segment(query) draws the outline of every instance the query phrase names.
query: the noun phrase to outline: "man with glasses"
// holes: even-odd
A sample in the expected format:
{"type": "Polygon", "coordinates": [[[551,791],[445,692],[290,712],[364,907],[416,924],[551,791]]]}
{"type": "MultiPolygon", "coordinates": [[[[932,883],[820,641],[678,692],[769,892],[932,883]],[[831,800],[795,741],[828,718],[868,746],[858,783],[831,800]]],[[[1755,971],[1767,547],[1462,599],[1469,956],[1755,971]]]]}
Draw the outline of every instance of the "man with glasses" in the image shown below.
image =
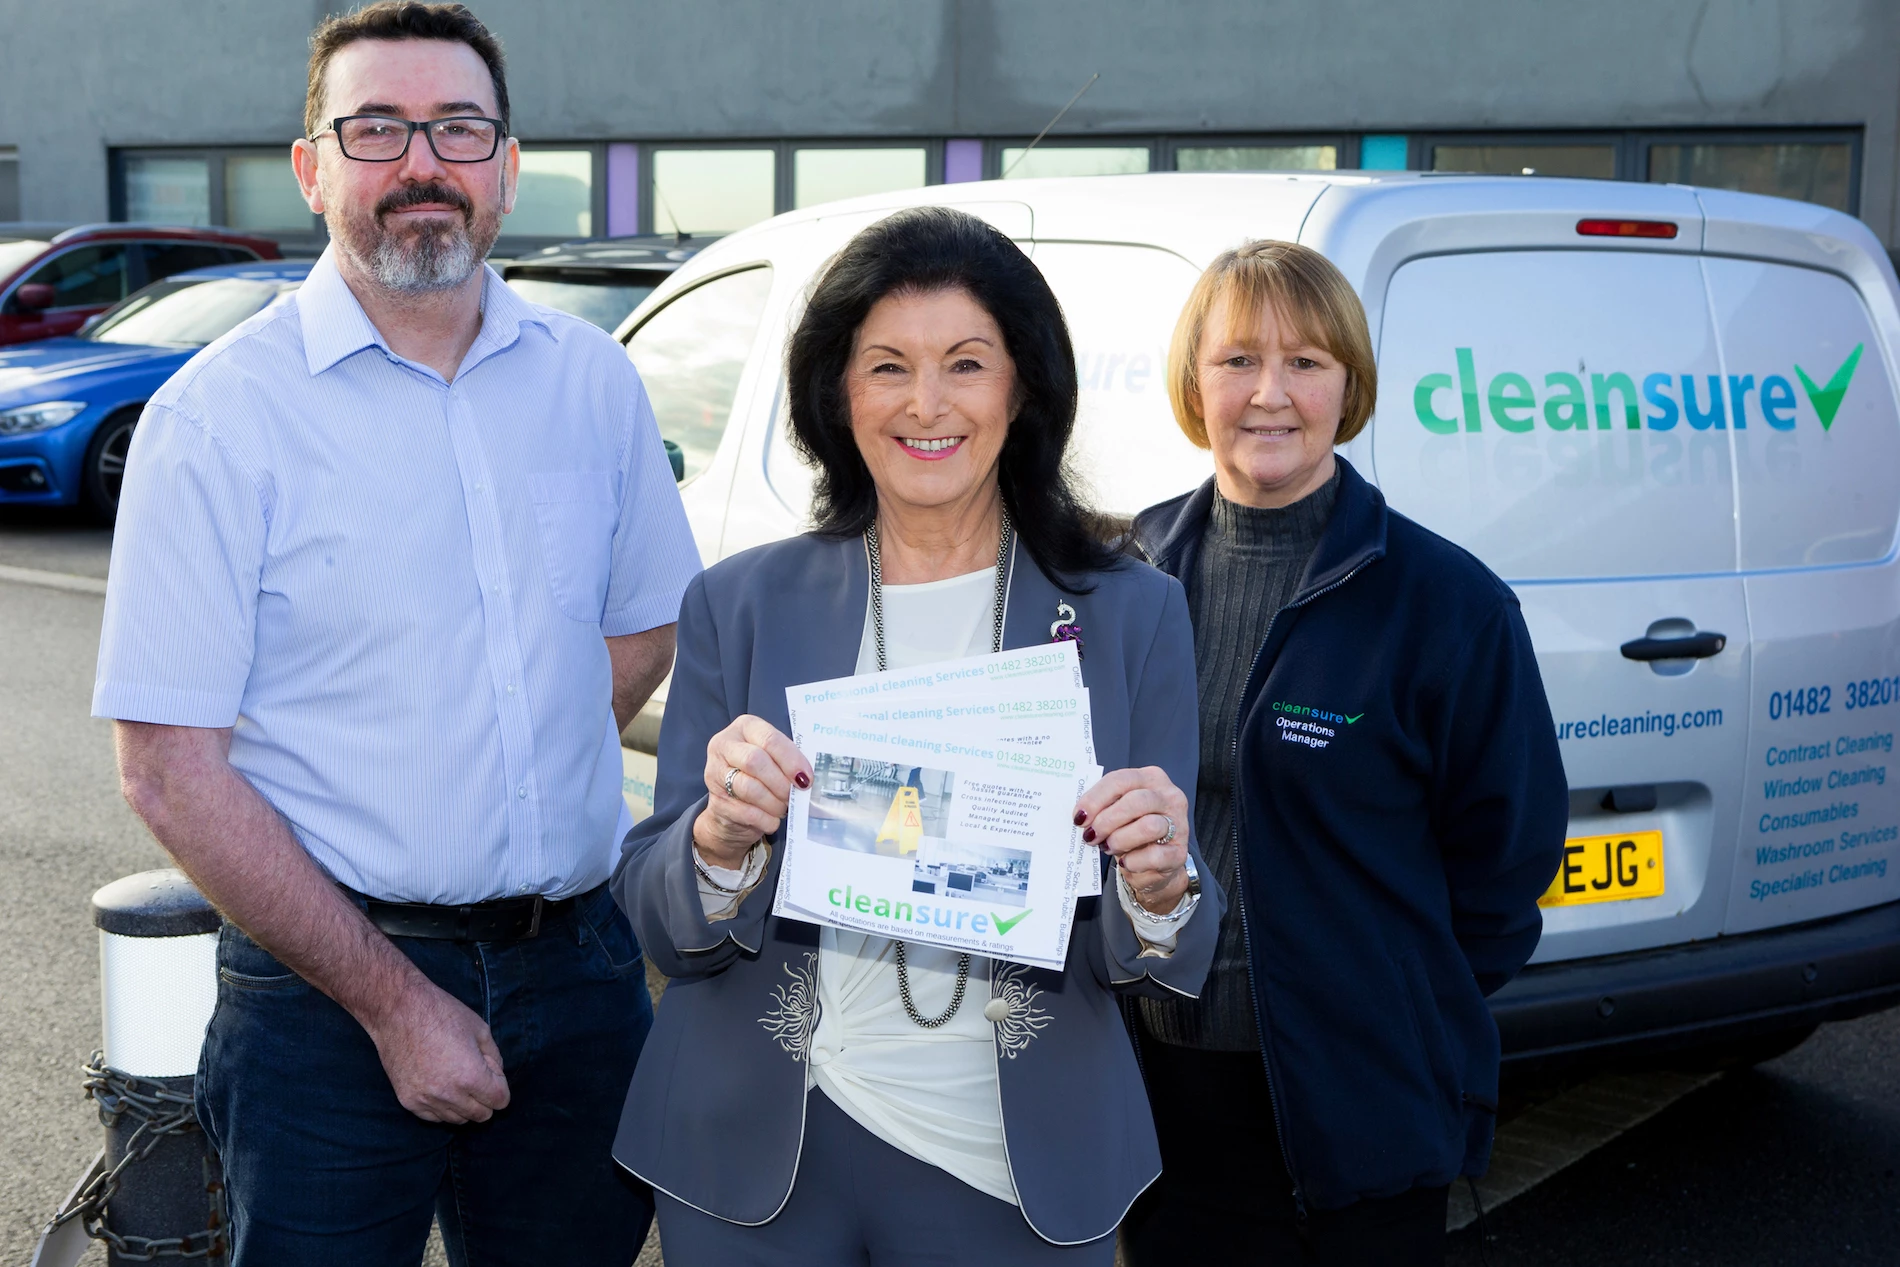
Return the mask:
{"type": "Polygon", "coordinates": [[[638,946],[604,886],[627,822],[618,735],[670,666],[679,600],[699,561],[645,393],[620,347],[589,324],[520,300],[482,263],[514,198],[518,162],[498,42],[463,6],[388,1],[324,22],[313,37],[304,135],[292,159],[309,207],[325,217],[332,243],[298,292],[211,344],[155,396],[139,425],[124,480],[93,710],[115,720],[125,795],[165,848],[227,917],[219,948],[220,997],[201,1060],[197,1109],[226,1169],[237,1267],[417,1263],[434,1216],[454,1262],[626,1267],[644,1238],[651,1207],[609,1158],[620,1104],[652,1016],[638,946]]]}

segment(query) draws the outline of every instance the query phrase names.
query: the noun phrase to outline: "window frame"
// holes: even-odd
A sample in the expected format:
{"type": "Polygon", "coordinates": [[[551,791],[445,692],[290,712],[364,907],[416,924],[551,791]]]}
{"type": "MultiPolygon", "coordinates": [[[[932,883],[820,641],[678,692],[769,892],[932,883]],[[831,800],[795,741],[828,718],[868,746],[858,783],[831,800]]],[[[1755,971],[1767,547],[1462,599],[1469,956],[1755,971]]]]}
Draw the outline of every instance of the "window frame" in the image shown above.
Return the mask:
{"type": "Polygon", "coordinates": [[[687,138],[678,140],[640,141],[640,181],[639,231],[641,235],[658,235],[663,232],[656,227],[655,158],[659,152],[670,150],[710,151],[714,150],[771,151],[774,155],[773,195],[774,215],[782,214],[790,198],[789,156],[788,143],[782,140],[720,138],[716,139],[687,138]]]}
{"type": "Polygon", "coordinates": [[[1178,154],[1181,149],[1236,147],[1271,147],[1334,146],[1336,154],[1335,171],[1358,170],[1360,139],[1357,133],[1209,133],[1205,134],[1165,134],[1157,139],[1157,148],[1166,164],[1151,171],[1179,172],[1178,154]]]}
{"type": "Polygon", "coordinates": [[[584,151],[590,153],[590,178],[589,207],[591,222],[596,231],[584,238],[533,234],[511,234],[508,230],[508,217],[502,217],[501,231],[493,252],[498,259],[510,259],[546,247],[579,240],[589,240],[606,237],[608,207],[607,188],[607,141],[532,140],[515,136],[521,150],[584,151]]]}
{"type": "Polygon", "coordinates": [[[1610,145],[1615,149],[1614,180],[1648,184],[1649,151],[1657,145],[1699,145],[1846,144],[1849,148],[1848,214],[1859,216],[1863,186],[1866,129],[1858,126],[1794,127],[1772,128],[1640,128],[1616,130],[1573,130],[1551,129],[1417,132],[1408,139],[1408,169],[1429,173],[1435,149],[1442,145],[1610,145]]]}
{"type": "Polygon", "coordinates": [[[0,144],[0,171],[6,171],[10,180],[0,178],[0,189],[10,182],[12,188],[13,200],[10,210],[6,201],[0,198],[0,221],[20,222],[23,218],[24,188],[22,176],[23,169],[18,146],[0,144]]]}
{"type": "Polygon", "coordinates": [[[658,235],[655,192],[655,155],[665,150],[768,150],[774,153],[773,216],[798,209],[794,206],[796,151],[816,149],[923,149],[925,153],[925,186],[930,187],[943,183],[945,136],[907,137],[886,134],[872,137],[834,136],[807,138],[646,138],[631,142],[638,147],[639,176],[638,235],[658,235]]]}
{"type": "Polygon", "coordinates": [[[1157,161],[1164,153],[1164,137],[1153,133],[1123,135],[1079,135],[1053,134],[1042,138],[1038,143],[1033,134],[1015,137],[988,137],[984,143],[984,180],[1000,180],[1004,178],[1003,154],[1006,149],[1030,146],[1033,142],[1037,148],[1084,149],[1088,148],[1121,149],[1146,148],[1149,154],[1148,174],[1169,170],[1158,165],[1157,161]]]}
{"type": "Polygon", "coordinates": [[[1483,146],[1610,147],[1612,155],[1612,180],[1638,180],[1632,173],[1637,170],[1634,153],[1635,133],[1621,131],[1544,129],[1520,131],[1493,130],[1416,133],[1410,136],[1408,144],[1408,166],[1411,171],[1432,172],[1435,150],[1441,146],[1483,146]]]}
{"type": "Polygon", "coordinates": [[[238,228],[230,225],[225,184],[225,160],[229,157],[280,157],[288,165],[290,141],[280,146],[258,145],[206,146],[117,146],[110,151],[108,167],[109,180],[108,199],[109,219],[115,223],[129,223],[128,158],[195,159],[207,162],[209,227],[272,240],[284,246],[321,248],[328,240],[322,217],[312,212],[308,230],[238,228]]]}
{"type": "Polygon", "coordinates": [[[860,150],[887,149],[924,151],[924,187],[943,184],[945,137],[910,139],[885,136],[872,139],[830,137],[812,140],[792,140],[783,142],[784,152],[777,164],[778,189],[776,198],[777,214],[799,209],[795,205],[796,156],[799,151],[832,149],[839,150],[860,150]]]}
{"type": "Polygon", "coordinates": [[[1846,144],[1849,148],[1848,192],[1846,214],[1859,217],[1863,185],[1864,129],[1856,127],[1830,128],[1710,129],[1652,129],[1631,135],[1635,147],[1633,180],[1647,184],[1651,148],[1660,145],[1726,145],[1846,144]]]}

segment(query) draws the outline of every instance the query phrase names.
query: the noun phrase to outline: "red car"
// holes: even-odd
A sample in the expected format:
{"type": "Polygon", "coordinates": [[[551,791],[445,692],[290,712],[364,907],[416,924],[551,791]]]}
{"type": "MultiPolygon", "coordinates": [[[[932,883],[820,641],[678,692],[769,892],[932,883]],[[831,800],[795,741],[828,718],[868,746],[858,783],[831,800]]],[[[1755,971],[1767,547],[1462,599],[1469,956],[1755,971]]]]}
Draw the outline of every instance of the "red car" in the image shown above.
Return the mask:
{"type": "Polygon", "coordinates": [[[0,346],[76,333],[89,318],[148,284],[180,272],[221,264],[281,258],[276,242],[220,229],[114,223],[80,226],[57,231],[58,226],[12,225],[0,228],[0,346]]]}

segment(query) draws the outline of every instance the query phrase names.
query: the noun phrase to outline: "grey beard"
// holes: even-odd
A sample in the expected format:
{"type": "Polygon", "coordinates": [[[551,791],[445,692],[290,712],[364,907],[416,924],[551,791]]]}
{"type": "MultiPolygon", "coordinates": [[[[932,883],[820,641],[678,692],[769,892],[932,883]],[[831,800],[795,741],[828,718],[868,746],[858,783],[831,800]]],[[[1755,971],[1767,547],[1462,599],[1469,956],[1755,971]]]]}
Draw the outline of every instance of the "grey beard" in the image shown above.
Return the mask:
{"type": "Polygon", "coordinates": [[[380,233],[370,254],[361,262],[378,286],[395,294],[417,295],[453,289],[463,284],[483,263],[466,229],[459,225],[445,231],[429,230],[412,235],[407,241],[396,235],[380,233]]]}

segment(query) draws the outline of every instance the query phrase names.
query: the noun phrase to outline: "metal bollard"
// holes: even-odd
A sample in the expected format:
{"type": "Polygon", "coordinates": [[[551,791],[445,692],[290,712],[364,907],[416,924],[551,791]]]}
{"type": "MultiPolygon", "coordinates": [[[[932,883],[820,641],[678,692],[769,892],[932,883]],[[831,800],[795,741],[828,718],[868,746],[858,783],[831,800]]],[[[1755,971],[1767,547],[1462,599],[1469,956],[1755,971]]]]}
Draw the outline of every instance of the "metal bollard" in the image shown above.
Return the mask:
{"type": "Polygon", "coordinates": [[[217,996],[216,947],[220,916],[179,871],[167,869],[131,875],[100,889],[92,898],[94,922],[100,930],[104,1047],[86,1067],[86,1087],[106,1128],[105,1149],[48,1226],[33,1260],[34,1267],[70,1267],[83,1254],[88,1238],[105,1240],[111,1265],[182,1258],[218,1264],[229,1259],[221,1173],[196,1119],[192,1098],[199,1053],[217,996]]]}

